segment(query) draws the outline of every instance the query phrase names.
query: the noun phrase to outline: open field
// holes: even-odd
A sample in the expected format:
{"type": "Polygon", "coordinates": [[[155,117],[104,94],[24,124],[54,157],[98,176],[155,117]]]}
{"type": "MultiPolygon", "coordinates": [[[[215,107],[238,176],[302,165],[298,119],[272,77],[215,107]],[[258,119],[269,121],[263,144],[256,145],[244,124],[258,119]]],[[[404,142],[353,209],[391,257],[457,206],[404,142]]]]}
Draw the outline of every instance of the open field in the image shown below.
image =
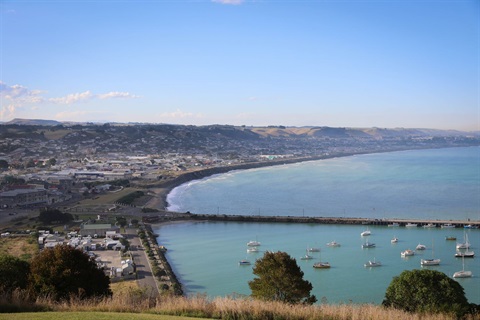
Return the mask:
{"type": "Polygon", "coordinates": [[[6,254],[14,256],[27,261],[34,255],[38,252],[38,246],[35,239],[31,236],[20,236],[22,237],[15,236],[15,237],[12,236],[8,237],[4,237],[0,238],[0,255],[6,254]]]}
{"type": "Polygon", "coordinates": [[[87,199],[79,201],[81,206],[82,205],[98,205],[111,204],[113,203],[119,199],[127,195],[136,191],[142,191],[141,189],[133,188],[127,187],[129,188],[124,188],[123,190],[116,192],[110,192],[103,194],[99,195],[93,199],[87,199]]]}
{"type": "Polygon", "coordinates": [[[44,132],[44,134],[45,138],[49,140],[58,140],[66,136],[67,134],[72,132],[73,131],[62,129],[59,130],[52,131],[48,130],[40,130],[44,132]]]}
{"type": "Polygon", "coordinates": [[[11,320],[49,320],[53,319],[72,320],[82,320],[86,319],[91,320],[109,320],[111,319],[120,320],[181,320],[202,319],[200,318],[196,318],[176,316],[163,315],[140,313],[142,314],[134,313],[119,313],[97,312],[40,312],[38,313],[16,313],[0,314],[0,319],[11,320]]]}

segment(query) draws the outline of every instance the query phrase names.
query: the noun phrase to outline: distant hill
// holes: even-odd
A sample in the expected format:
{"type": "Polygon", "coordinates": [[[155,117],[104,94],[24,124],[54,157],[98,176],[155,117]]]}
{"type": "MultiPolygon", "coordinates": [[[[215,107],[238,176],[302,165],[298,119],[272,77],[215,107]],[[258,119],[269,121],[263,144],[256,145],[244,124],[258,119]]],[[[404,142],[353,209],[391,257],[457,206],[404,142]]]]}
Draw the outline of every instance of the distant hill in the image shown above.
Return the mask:
{"type": "Polygon", "coordinates": [[[2,124],[11,125],[34,125],[53,126],[62,125],[62,122],[57,121],[53,120],[32,119],[24,119],[16,118],[10,121],[6,122],[2,124]]]}
{"type": "Polygon", "coordinates": [[[443,137],[480,136],[480,132],[465,132],[453,130],[422,129],[406,128],[347,128],[323,127],[286,127],[280,126],[278,127],[271,126],[267,127],[250,127],[249,129],[261,136],[266,137],[292,137],[290,138],[301,137],[330,138],[371,138],[375,139],[407,137],[443,137]]]}
{"type": "Polygon", "coordinates": [[[71,127],[80,126],[84,127],[99,126],[114,126],[140,128],[144,127],[169,128],[183,132],[187,130],[203,136],[218,135],[233,139],[253,139],[261,137],[266,138],[306,138],[329,139],[385,139],[406,137],[407,138],[444,137],[480,137],[480,131],[470,132],[452,130],[448,130],[413,128],[361,128],[314,126],[294,127],[280,126],[266,126],[262,127],[250,126],[216,125],[206,125],[202,126],[142,123],[88,122],[62,122],[54,120],[32,119],[24,119],[16,118],[7,122],[0,122],[0,125],[48,126],[57,126],[62,125],[66,127],[71,127]]]}

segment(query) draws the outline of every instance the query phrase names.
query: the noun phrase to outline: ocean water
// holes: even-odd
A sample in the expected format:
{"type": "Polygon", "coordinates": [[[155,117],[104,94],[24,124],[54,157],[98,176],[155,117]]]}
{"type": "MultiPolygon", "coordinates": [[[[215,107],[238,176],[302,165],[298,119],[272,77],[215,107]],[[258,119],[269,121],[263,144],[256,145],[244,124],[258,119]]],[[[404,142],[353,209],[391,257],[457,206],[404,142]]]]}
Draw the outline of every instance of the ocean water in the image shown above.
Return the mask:
{"type": "MultiPolygon", "coordinates": [[[[444,240],[446,235],[455,235],[460,242],[467,236],[478,256],[465,260],[465,269],[473,272],[474,278],[456,280],[463,286],[470,302],[480,304],[480,229],[434,229],[376,226],[369,226],[372,233],[368,240],[377,244],[375,248],[361,249],[366,238],[359,235],[367,226],[265,223],[185,222],[156,226],[159,242],[168,248],[167,257],[188,294],[204,293],[211,297],[250,293],[248,281],[253,279],[252,267],[256,259],[262,257],[264,250],[284,251],[295,257],[318,299],[334,303],[381,303],[386,289],[393,278],[405,270],[419,269],[421,257],[442,259],[441,265],[429,268],[441,271],[450,276],[462,269],[462,259],[454,257],[456,242],[444,240]],[[400,252],[406,249],[414,249],[418,243],[426,244],[427,249],[410,258],[401,258],[400,252]],[[246,253],[246,242],[256,239],[262,243],[259,253],[246,253]],[[314,260],[300,260],[308,247],[318,247],[321,251],[313,254],[314,260]],[[313,263],[320,260],[331,262],[332,269],[313,269],[313,263]],[[364,263],[374,259],[384,264],[377,268],[365,268],[364,263]],[[325,245],[333,239],[342,244],[340,248],[330,248],[325,245]],[[240,259],[248,259],[253,263],[249,266],[238,266],[240,259]],[[394,235],[400,241],[394,245],[389,242],[394,235]]],[[[480,220],[480,147],[409,151],[356,156],[233,172],[187,183],[173,190],[169,197],[170,209],[200,213],[326,216],[378,218],[466,219],[480,220]]]]}
{"type": "Polygon", "coordinates": [[[480,147],[440,149],[408,151],[354,156],[232,172],[186,183],[174,189],[167,197],[170,210],[203,214],[221,214],[305,216],[383,218],[465,219],[480,220],[480,147]]]}
{"type": "Polygon", "coordinates": [[[332,303],[369,303],[380,304],[393,277],[398,275],[404,270],[421,269],[420,260],[424,258],[438,258],[442,261],[439,266],[424,267],[444,272],[451,277],[454,272],[462,270],[462,258],[454,258],[456,241],[445,241],[445,235],[456,235],[458,241],[463,241],[465,232],[477,257],[465,259],[465,270],[473,271],[473,278],[456,279],[463,287],[469,302],[480,303],[480,229],[435,229],[369,226],[373,235],[361,238],[360,234],[367,226],[268,223],[206,222],[186,222],[156,226],[155,230],[159,235],[158,241],[168,249],[167,258],[188,295],[205,294],[210,297],[225,296],[236,294],[250,295],[248,282],[254,278],[252,270],[255,260],[262,257],[265,251],[283,251],[293,256],[304,273],[304,278],[312,283],[313,287],[312,293],[319,299],[332,303]],[[414,250],[419,243],[427,246],[426,251],[418,251],[414,257],[402,258],[400,253],[408,248],[414,250]],[[247,253],[246,243],[251,240],[258,240],[261,244],[259,253],[247,253]],[[307,246],[320,248],[320,252],[311,253],[313,260],[303,260],[299,259],[306,253],[307,246]],[[313,263],[318,261],[328,261],[331,265],[331,269],[313,269],[313,263]],[[370,268],[364,267],[364,263],[374,259],[382,263],[382,267],[370,268]],[[360,248],[366,239],[376,244],[375,248],[366,249],[360,248]],[[334,240],[342,245],[339,247],[328,247],[326,243],[334,240]],[[244,266],[237,263],[243,259],[248,259],[253,264],[244,266]],[[400,240],[394,245],[389,241],[395,236],[400,240]]]}

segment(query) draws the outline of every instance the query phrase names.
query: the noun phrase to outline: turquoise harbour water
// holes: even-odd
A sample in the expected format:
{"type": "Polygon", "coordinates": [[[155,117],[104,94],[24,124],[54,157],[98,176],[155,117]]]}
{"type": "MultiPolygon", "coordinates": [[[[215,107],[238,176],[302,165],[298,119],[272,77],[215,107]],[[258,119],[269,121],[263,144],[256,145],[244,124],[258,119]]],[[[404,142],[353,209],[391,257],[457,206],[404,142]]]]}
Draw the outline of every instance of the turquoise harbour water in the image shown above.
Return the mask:
{"type": "MultiPolygon", "coordinates": [[[[253,279],[252,267],[256,259],[262,257],[264,250],[284,251],[295,257],[305,276],[313,285],[313,294],[331,303],[381,303],[386,289],[393,278],[404,270],[420,269],[420,258],[441,258],[441,265],[427,268],[441,271],[450,276],[462,269],[462,259],[454,257],[456,241],[445,241],[446,235],[455,235],[460,243],[466,234],[477,257],[465,259],[465,269],[473,272],[473,278],[456,279],[464,287],[468,301],[480,304],[480,229],[440,229],[370,226],[372,236],[360,237],[366,226],[257,223],[185,222],[156,226],[155,230],[159,235],[159,243],[168,247],[167,257],[188,294],[205,293],[210,297],[250,293],[248,281],[253,279]],[[406,259],[400,256],[401,251],[414,248],[421,242],[428,249],[406,259]],[[246,253],[246,242],[256,239],[262,243],[259,253],[246,253]],[[308,247],[319,247],[321,252],[312,253],[314,260],[300,260],[308,247]],[[319,260],[331,262],[331,269],[314,269],[312,264],[319,260]],[[365,268],[363,264],[372,259],[383,262],[381,267],[365,268]],[[361,245],[367,240],[376,243],[376,248],[362,249],[361,245]],[[249,266],[238,266],[240,259],[248,259],[253,263],[249,266]],[[336,248],[327,247],[326,243],[335,240],[342,245],[336,248]],[[389,240],[396,235],[400,242],[393,244],[389,240]]],[[[409,151],[348,157],[274,167],[233,172],[187,183],[173,190],[168,199],[172,209],[202,213],[326,216],[376,218],[466,219],[480,220],[480,147],[409,151]]]]}

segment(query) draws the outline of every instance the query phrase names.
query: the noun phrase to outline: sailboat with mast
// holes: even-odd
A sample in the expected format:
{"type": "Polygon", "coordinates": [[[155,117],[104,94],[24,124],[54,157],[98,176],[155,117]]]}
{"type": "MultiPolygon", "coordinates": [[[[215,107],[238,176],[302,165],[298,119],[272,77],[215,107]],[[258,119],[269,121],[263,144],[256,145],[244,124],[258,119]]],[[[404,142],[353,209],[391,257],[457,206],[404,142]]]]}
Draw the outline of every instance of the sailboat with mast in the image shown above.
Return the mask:
{"type": "Polygon", "coordinates": [[[470,244],[468,240],[468,235],[465,234],[465,242],[463,243],[465,246],[465,250],[463,251],[458,248],[459,247],[457,244],[457,249],[455,255],[455,257],[469,258],[473,258],[475,253],[474,252],[473,250],[470,250],[470,244]]]}
{"type": "Polygon", "coordinates": [[[466,271],[465,268],[464,261],[464,257],[462,257],[462,270],[460,271],[458,271],[453,274],[453,278],[465,278],[472,277],[472,272],[470,271],[466,271]]]}
{"type": "Polygon", "coordinates": [[[421,259],[421,266],[430,266],[439,265],[441,261],[442,260],[433,258],[434,254],[434,250],[433,241],[432,239],[432,259],[421,259]]]}

